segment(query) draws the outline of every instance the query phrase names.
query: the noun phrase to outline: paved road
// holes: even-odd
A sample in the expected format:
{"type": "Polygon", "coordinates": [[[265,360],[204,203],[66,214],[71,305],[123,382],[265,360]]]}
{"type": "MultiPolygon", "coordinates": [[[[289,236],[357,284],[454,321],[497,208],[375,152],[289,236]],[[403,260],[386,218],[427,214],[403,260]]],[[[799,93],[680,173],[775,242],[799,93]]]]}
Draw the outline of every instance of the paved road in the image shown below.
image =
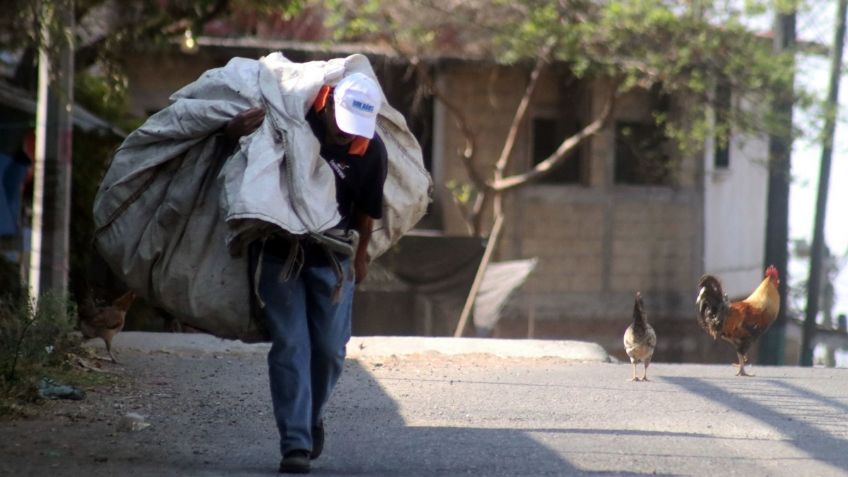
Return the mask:
{"type": "MultiPolygon", "coordinates": [[[[730,365],[673,365],[657,363],[651,367],[652,383],[630,383],[630,364],[604,362],[603,353],[577,343],[556,343],[540,357],[533,346],[511,342],[494,342],[494,349],[481,349],[477,341],[458,342],[449,354],[427,351],[426,341],[391,342],[359,339],[354,345],[342,379],[328,411],[328,441],[324,456],[314,464],[313,474],[329,476],[364,475],[399,476],[461,475],[500,476],[529,475],[848,475],[848,370],[751,366],[756,378],[736,378],[730,365]]],[[[274,475],[278,461],[277,438],[272,418],[262,346],[179,346],[175,343],[132,350],[126,341],[117,351],[124,365],[116,369],[132,378],[113,386],[89,391],[85,402],[51,402],[40,419],[0,423],[0,475],[122,475],[251,476],[274,475]],[[120,431],[121,419],[129,411],[144,415],[152,426],[136,432],[120,431]]],[[[445,346],[435,339],[432,349],[445,346]]]]}

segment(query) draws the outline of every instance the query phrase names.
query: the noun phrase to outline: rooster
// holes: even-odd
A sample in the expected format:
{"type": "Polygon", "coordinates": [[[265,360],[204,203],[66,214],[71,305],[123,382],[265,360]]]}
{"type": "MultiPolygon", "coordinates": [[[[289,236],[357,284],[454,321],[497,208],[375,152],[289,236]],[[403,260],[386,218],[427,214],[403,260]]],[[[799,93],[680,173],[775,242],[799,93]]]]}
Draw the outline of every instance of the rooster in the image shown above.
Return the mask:
{"type": "Polygon", "coordinates": [[[747,352],[753,342],[762,335],[777,318],[780,307],[780,298],[778,290],[779,280],[778,270],[772,265],[765,270],[765,277],[758,287],[744,300],[731,303],[717,278],[711,275],[704,275],[699,282],[699,291],[696,301],[698,312],[697,322],[714,340],[720,337],[734,346],[739,360],[737,376],[752,376],[745,372],[744,366],[747,361],[747,352]]]}
{"type": "Polygon", "coordinates": [[[125,316],[136,296],[131,290],[116,299],[108,306],[96,306],[93,299],[89,296],[81,303],[78,312],[79,316],[80,328],[84,336],[89,339],[99,337],[103,339],[108,353],[113,363],[118,363],[111,350],[111,339],[124,328],[125,316]]]}
{"type": "Polygon", "coordinates": [[[636,292],[633,314],[633,323],[628,326],[623,339],[625,350],[630,359],[633,366],[633,374],[632,381],[640,381],[637,375],[637,363],[642,361],[644,368],[644,372],[641,381],[647,381],[647,369],[649,365],[656,346],[656,334],[653,328],[647,322],[647,318],[643,306],[641,294],[636,292]]]}

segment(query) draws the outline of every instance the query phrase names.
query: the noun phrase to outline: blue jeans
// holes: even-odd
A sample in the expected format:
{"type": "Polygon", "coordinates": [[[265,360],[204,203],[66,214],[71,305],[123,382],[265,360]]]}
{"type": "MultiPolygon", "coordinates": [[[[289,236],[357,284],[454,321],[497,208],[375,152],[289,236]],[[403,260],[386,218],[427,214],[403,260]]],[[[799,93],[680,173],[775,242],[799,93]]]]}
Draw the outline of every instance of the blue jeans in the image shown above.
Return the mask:
{"type": "Polygon", "coordinates": [[[286,280],[282,274],[286,255],[267,250],[262,255],[258,292],[264,304],[265,324],[271,337],[272,346],[268,358],[271,392],[275,417],[280,436],[281,454],[297,449],[310,451],[312,447],[311,428],[320,422],[325,405],[343,370],[347,342],[351,335],[351,320],[354,285],[349,258],[340,259],[340,263],[345,274],[339,302],[333,304],[331,297],[338,281],[333,266],[322,261],[313,266],[307,261],[297,275],[286,280]]]}

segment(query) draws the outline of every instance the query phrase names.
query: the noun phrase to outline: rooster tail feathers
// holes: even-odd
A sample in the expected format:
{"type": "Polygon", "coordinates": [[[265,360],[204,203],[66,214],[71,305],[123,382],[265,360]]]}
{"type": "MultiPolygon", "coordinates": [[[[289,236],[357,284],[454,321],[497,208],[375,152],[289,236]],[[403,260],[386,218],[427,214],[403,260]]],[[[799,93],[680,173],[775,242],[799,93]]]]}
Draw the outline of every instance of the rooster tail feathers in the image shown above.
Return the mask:
{"type": "Polygon", "coordinates": [[[635,326],[638,326],[644,328],[647,324],[646,312],[645,314],[642,298],[640,292],[636,292],[634,303],[633,316],[633,322],[635,326]]]}
{"type": "Polygon", "coordinates": [[[77,314],[79,318],[85,318],[92,317],[96,314],[97,310],[92,290],[86,287],[77,300],[77,314]]]}
{"type": "Polygon", "coordinates": [[[135,293],[131,290],[112,301],[112,305],[121,310],[125,312],[129,309],[136,297],[135,293]]]}
{"type": "Polygon", "coordinates": [[[715,339],[717,338],[722,328],[724,320],[729,310],[729,301],[727,297],[724,293],[720,281],[715,277],[711,275],[704,275],[699,281],[699,292],[696,301],[696,306],[698,311],[697,320],[699,325],[715,339]]]}
{"type": "Polygon", "coordinates": [[[723,295],[723,288],[720,281],[716,277],[712,275],[706,274],[701,277],[698,284],[699,289],[707,288],[716,292],[723,295]]]}

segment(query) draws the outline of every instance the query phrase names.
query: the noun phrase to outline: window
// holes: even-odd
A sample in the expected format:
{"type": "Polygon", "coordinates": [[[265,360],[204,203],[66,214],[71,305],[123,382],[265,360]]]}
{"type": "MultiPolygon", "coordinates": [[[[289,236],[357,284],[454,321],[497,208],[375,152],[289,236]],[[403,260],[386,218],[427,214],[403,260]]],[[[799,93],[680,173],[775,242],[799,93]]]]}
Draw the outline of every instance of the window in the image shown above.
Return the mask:
{"type": "Polygon", "coordinates": [[[728,81],[725,79],[719,81],[715,93],[715,102],[716,120],[714,141],[715,145],[714,156],[714,165],[715,169],[728,169],[730,160],[729,149],[730,134],[727,126],[731,105],[731,89],[728,81]]]}
{"type": "MultiPolygon", "coordinates": [[[[534,166],[538,164],[553,154],[565,139],[578,132],[581,128],[576,120],[568,121],[551,117],[535,117],[532,122],[532,160],[534,166]]],[[[581,145],[574,150],[568,153],[562,162],[550,172],[539,180],[538,183],[557,184],[576,184],[581,182],[582,172],[582,160],[580,152],[581,145]]]]}
{"type": "Polygon", "coordinates": [[[673,169],[671,161],[666,151],[666,145],[667,139],[661,128],[653,122],[616,122],[615,133],[615,182],[619,184],[648,185],[669,185],[673,179],[673,169]]]}

